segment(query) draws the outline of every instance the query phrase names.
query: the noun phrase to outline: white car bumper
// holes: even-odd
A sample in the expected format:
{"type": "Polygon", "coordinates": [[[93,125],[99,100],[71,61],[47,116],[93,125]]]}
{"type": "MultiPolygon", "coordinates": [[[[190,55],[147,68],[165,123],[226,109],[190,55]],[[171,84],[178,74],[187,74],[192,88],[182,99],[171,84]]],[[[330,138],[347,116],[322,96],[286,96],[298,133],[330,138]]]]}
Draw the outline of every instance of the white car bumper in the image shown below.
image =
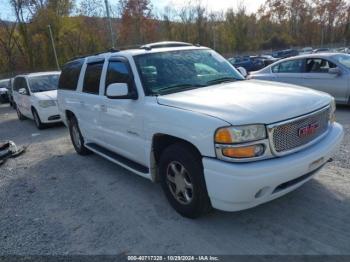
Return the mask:
{"type": "Polygon", "coordinates": [[[343,129],[341,125],[335,123],[329,133],[321,141],[306,149],[284,157],[248,163],[230,163],[210,158],[203,158],[204,172],[208,193],[213,207],[220,210],[229,211],[235,211],[247,209],[264,203],[281,196],[297,188],[312,178],[312,177],[332,156],[339,146],[343,137],[343,129]]]}
{"type": "Polygon", "coordinates": [[[38,112],[40,119],[42,123],[53,123],[60,122],[62,121],[57,106],[52,106],[50,107],[44,108],[40,108],[40,110],[38,112]]]}

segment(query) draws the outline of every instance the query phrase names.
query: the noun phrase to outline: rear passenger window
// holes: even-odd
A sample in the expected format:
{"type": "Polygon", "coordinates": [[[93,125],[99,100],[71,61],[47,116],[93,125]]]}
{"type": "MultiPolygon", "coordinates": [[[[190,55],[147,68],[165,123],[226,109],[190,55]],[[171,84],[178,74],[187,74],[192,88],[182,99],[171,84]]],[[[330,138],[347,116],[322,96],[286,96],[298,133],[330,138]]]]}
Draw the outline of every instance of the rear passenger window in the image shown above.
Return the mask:
{"type": "Polygon", "coordinates": [[[61,76],[60,76],[58,89],[65,90],[76,90],[78,82],[81,69],[84,62],[83,60],[79,60],[77,61],[71,62],[66,64],[62,70],[61,76]]]}
{"type": "Polygon", "coordinates": [[[103,62],[99,62],[95,63],[91,63],[87,64],[87,67],[85,73],[83,87],[83,92],[93,94],[99,94],[99,88],[101,76],[101,74],[103,66],[103,62]]]}

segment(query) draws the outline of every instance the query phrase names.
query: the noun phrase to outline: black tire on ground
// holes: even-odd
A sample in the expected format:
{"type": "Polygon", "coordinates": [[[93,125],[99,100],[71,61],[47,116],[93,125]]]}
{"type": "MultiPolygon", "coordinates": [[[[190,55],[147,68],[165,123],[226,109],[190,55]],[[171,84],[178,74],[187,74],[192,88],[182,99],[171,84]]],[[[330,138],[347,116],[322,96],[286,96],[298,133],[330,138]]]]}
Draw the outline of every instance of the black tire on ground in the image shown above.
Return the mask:
{"type": "Polygon", "coordinates": [[[71,140],[76,152],[81,155],[87,155],[92,153],[89,149],[85,147],[84,143],[84,139],[81,133],[79,128],[77,119],[74,117],[76,116],[72,116],[68,119],[68,123],[71,140]]]}
{"type": "Polygon", "coordinates": [[[181,215],[188,218],[196,218],[212,210],[206,187],[203,171],[201,157],[191,146],[184,143],[177,143],[170,146],[163,151],[160,158],[159,171],[161,185],[168,200],[172,207],[181,215]]]}
{"type": "Polygon", "coordinates": [[[40,119],[39,115],[34,107],[33,109],[32,107],[32,112],[34,120],[36,127],[40,130],[45,128],[45,124],[42,123],[40,119]]]}
{"type": "Polygon", "coordinates": [[[20,111],[18,107],[16,107],[16,111],[17,113],[18,119],[22,121],[26,119],[26,118],[20,111]]]}

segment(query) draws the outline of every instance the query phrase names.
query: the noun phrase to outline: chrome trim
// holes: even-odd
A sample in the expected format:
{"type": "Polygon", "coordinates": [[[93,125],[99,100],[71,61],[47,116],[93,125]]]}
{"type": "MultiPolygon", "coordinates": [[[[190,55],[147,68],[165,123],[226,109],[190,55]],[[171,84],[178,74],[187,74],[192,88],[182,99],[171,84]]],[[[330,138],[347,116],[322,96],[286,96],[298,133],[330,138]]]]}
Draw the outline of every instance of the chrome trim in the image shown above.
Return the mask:
{"type": "Polygon", "coordinates": [[[269,139],[264,139],[262,140],[257,140],[252,142],[236,144],[215,144],[215,149],[217,158],[224,161],[241,163],[244,162],[250,162],[267,159],[273,158],[275,156],[271,153],[270,148],[269,139]],[[246,158],[233,158],[227,157],[222,154],[222,149],[225,148],[232,148],[243,147],[253,145],[260,145],[258,144],[262,144],[265,146],[265,150],[263,154],[262,155],[258,157],[246,158]]]}
{"type": "Polygon", "coordinates": [[[326,131],[321,135],[308,143],[301,146],[288,151],[278,152],[275,149],[273,141],[273,136],[275,128],[279,126],[291,123],[297,121],[302,120],[328,110],[330,109],[330,105],[327,106],[322,108],[309,114],[294,118],[284,121],[272,124],[266,126],[267,128],[267,132],[269,141],[270,149],[273,155],[276,156],[283,156],[294,153],[298,151],[302,150],[314,144],[319,141],[327,135],[331,129],[332,125],[329,120],[328,123],[328,127],[326,131]]]}

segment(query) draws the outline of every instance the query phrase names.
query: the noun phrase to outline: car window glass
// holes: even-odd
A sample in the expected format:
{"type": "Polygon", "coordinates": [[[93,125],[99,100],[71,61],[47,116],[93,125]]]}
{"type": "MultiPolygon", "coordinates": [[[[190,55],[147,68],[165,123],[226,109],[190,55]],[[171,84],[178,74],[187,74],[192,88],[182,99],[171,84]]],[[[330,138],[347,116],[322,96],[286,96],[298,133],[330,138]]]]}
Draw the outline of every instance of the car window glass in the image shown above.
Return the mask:
{"type": "Polygon", "coordinates": [[[103,66],[103,62],[98,62],[96,63],[91,63],[87,64],[87,65],[84,78],[83,89],[82,91],[86,93],[95,94],[99,94],[99,88],[101,76],[101,74],[103,66]]]}
{"type": "Polygon", "coordinates": [[[63,67],[61,75],[59,81],[59,85],[58,89],[69,90],[76,90],[78,82],[81,69],[84,62],[83,60],[79,60],[77,61],[71,62],[67,64],[63,67]]]}
{"type": "Polygon", "coordinates": [[[336,58],[335,59],[341,64],[349,69],[350,69],[350,55],[338,55],[334,57],[336,58]]]}
{"type": "Polygon", "coordinates": [[[303,66],[302,60],[288,60],[290,61],[281,62],[278,66],[278,68],[273,67],[273,72],[276,73],[300,73],[302,70],[302,64],[303,66]]]}
{"type": "Polygon", "coordinates": [[[127,64],[123,62],[119,61],[113,61],[109,63],[107,70],[106,83],[106,87],[111,84],[114,83],[123,83],[130,84],[131,79],[129,70],[127,64]]]}
{"type": "Polygon", "coordinates": [[[34,93],[41,92],[56,90],[57,90],[58,85],[59,75],[58,74],[55,74],[51,75],[45,75],[41,76],[29,77],[30,90],[34,93]]]}
{"type": "Polygon", "coordinates": [[[306,73],[328,73],[329,69],[332,68],[336,68],[337,66],[333,63],[327,60],[318,58],[315,58],[311,59],[307,59],[306,64],[306,73]]]}
{"type": "Polygon", "coordinates": [[[16,78],[14,82],[14,87],[12,88],[16,91],[17,91],[22,88],[25,88],[28,92],[28,89],[26,81],[23,77],[19,77],[17,78],[16,78]]]}

